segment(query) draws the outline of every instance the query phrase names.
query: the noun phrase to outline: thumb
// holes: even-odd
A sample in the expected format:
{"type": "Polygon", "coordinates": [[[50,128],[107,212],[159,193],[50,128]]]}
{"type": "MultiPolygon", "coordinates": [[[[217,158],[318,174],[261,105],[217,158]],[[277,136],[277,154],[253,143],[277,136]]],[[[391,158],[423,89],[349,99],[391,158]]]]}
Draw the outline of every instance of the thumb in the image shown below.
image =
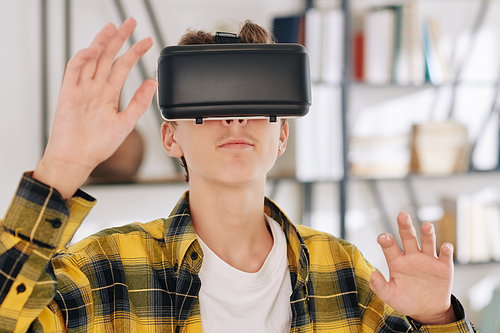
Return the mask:
{"type": "Polygon", "coordinates": [[[383,301],[389,298],[390,296],[390,289],[389,284],[385,279],[381,272],[377,271],[374,271],[371,276],[370,280],[369,285],[372,291],[383,301]]]}

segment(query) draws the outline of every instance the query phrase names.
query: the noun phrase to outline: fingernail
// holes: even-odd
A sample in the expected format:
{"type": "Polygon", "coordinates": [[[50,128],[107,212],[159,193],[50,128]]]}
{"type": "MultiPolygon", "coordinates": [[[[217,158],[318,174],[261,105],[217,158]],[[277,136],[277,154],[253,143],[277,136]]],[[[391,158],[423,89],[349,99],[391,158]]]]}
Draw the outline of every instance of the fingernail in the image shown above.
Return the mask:
{"type": "Polygon", "coordinates": [[[447,254],[447,255],[452,253],[453,249],[453,245],[452,245],[448,243],[447,243],[443,245],[443,250],[445,250],[445,254],[447,254]]]}
{"type": "Polygon", "coordinates": [[[383,240],[387,239],[385,240],[390,240],[390,239],[389,235],[385,234],[382,234],[378,236],[378,240],[383,240]]]}
{"type": "Polygon", "coordinates": [[[404,212],[401,212],[398,214],[398,218],[404,220],[402,221],[408,223],[410,220],[410,218],[408,214],[404,212]]]}

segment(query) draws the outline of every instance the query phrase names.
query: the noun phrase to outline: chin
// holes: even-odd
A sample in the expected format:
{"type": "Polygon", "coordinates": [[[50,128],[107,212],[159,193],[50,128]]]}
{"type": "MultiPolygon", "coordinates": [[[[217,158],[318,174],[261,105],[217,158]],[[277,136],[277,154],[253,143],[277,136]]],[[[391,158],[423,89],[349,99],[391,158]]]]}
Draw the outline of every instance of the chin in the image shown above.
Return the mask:
{"type": "Polygon", "coordinates": [[[241,172],[239,173],[225,173],[220,175],[223,177],[217,177],[217,182],[224,185],[229,186],[246,186],[254,184],[258,184],[262,183],[265,184],[266,178],[266,174],[260,175],[245,175],[241,172]]]}

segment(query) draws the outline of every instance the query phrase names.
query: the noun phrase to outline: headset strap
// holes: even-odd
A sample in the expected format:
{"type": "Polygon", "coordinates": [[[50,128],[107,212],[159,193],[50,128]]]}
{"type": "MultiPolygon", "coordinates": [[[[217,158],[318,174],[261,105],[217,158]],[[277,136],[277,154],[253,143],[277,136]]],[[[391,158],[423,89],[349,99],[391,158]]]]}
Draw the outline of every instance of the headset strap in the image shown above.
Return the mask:
{"type": "Polygon", "coordinates": [[[217,45],[218,44],[238,43],[240,43],[240,38],[235,33],[221,32],[216,32],[216,36],[215,36],[217,45]]]}

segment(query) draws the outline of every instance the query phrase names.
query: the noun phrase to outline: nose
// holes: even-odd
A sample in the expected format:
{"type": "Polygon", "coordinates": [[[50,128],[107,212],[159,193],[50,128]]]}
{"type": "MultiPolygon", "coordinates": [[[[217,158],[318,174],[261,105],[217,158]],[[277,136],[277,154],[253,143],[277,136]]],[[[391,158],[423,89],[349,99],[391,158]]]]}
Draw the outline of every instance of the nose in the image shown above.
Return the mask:
{"type": "Polygon", "coordinates": [[[225,126],[231,126],[233,123],[238,124],[241,126],[245,126],[247,123],[248,119],[244,119],[246,118],[242,119],[228,119],[222,120],[222,124],[225,126]]]}

